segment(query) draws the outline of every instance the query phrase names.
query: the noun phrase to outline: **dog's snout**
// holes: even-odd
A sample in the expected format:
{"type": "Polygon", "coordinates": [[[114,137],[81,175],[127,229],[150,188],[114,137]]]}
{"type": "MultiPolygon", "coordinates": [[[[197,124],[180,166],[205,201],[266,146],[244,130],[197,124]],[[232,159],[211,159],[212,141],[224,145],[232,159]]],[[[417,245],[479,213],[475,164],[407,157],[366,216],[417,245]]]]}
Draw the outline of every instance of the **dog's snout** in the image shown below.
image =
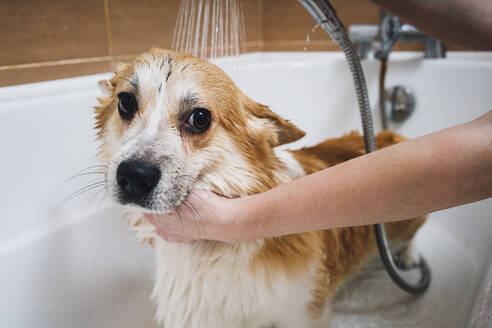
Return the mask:
{"type": "Polygon", "coordinates": [[[158,166],[146,162],[134,160],[128,160],[123,162],[118,166],[116,174],[116,179],[119,187],[124,196],[128,197],[132,200],[136,200],[150,193],[158,183],[161,176],[161,171],[158,166]]]}

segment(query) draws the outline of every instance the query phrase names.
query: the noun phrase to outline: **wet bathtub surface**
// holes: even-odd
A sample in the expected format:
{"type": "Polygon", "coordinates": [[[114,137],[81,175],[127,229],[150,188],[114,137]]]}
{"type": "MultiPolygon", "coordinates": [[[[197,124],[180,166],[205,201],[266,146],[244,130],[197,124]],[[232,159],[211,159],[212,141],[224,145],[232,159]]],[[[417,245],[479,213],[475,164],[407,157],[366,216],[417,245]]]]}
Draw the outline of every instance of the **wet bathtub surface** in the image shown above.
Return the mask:
{"type": "Polygon", "coordinates": [[[431,265],[432,275],[432,283],[426,294],[419,296],[411,295],[399,289],[390,279],[378,259],[369,264],[361,273],[346,285],[340,289],[334,304],[334,314],[333,327],[373,327],[377,328],[396,327],[406,328],[433,327],[465,327],[467,316],[465,304],[473,299],[472,287],[474,279],[478,279],[471,256],[466,248],[451,236],[439,230],[439,225],[430,224],[417,236],[417,244],[422,253],[431,265]]]}
{"type": "Polygon", "coordinates": [[[18,250],[6,254],[0,257],[0,266],[1,270],[0,289],[3,293],[0,297],[0,327],[61,327],[152,327],[154,306],[149,299],[153,278],[153,255],[150,247],[141,246],[128,230],[120,212],[113,210],[105,210],[100,213],[70,225],[18,250]]]}
{"type": "MultiPolygon", "coordinates": [[[[80,221],[20,249],[0,257],[0,266],[2,270],[0,306],[3,314],[0,318],[0,327],[153,327],[154,304],[149,298],[153,281],[153,254],[149,246],[139,244],[129,231],[120,211],[113,209],[107,209],[97,214],[80,221]]],[[[463,327],[466,316],[465,306],[473,296],[472,281],[478,279],[472,257],[466,247],[451,235],[440,229],[440,220],[430,220],[417,237],[417,246],[425,255],[432,268],[433,280],[429,291],[423,296],[413,296],[400,291],[391,281],[377,260],[373,262],[349,283],[341,289],[334,303],[333,327],[463,327]]]]}

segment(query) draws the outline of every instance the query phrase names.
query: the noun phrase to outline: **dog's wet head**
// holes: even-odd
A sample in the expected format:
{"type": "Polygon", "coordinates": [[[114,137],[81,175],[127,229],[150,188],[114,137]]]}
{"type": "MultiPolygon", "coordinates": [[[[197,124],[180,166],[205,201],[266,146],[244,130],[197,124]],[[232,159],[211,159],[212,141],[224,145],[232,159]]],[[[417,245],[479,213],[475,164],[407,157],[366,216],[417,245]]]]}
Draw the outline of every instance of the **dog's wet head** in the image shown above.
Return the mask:
{"type": "Polygon", "coordinates": [[[252,163],[260,157],[262,161],[268,163],[268,158],[273,156],[272,147],[299,139],[304,133],[268,109],[246,97],[220,68],[204,60],[164,50],[154,49],[137,58],[134,62],[122,66],[111,80],[99,82],[105,97],[99,98],[100,104],[96,109],[98,135],[102,142],[100,156],[107,165],[106,174],[106,189],[111,198],[118,203],[154,212],[166,212],[175,208],[186,198],[194,184],[202,184],[219,192],[226,189],[223,183],[230,183],[234,189],[235,178],[240,185],[241,175],[250,175],[257,167],[252,163]]]}

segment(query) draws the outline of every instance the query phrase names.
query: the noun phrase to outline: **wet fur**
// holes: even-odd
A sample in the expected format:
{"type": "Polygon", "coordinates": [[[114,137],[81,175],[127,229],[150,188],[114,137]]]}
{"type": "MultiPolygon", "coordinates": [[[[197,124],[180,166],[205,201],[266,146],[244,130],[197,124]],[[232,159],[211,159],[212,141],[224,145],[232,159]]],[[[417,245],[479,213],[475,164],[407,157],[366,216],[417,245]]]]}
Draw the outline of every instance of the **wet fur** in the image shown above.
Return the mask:
{"type": "MultiPolygon", "coordinates": [[[[341,283],[360,269],[377,252],[372,226],[365,226],[306,233],[230,245],[213,241],[201,241],[188,244],[170,244],[157,237],[153,228],[140,216],[145,209],[134,207],[130,209],[131,223],[139,238],[149,242],[155,248],[157,268],[153,297],[157,303],[156,319],[166,327],[326,327],[330,316],[330,301],[341,283]]],[[[187,172],[192,181],[184,179],[181,185],[176,186],[176,199],[168,200],[168,204],[152,203],[153,211],[166,210],[178,206],[185,198],[193,184],[229,197],[235,197],[262,192],[303,175],[315,172],[364,154],[363,139],[358,133],[353,132],[340,138],[330,139],[316,146],[288,152],[275,150],[276,146],[292,142],[302,137],[304,133],[292,124],[244,95],[221,70],[206,61],[168,51],[154,49],[122,68],[113,79],[100,83],[106,95],[99,99],[101,105],[96,108],[96,127],[102,143],[100,157],[106,163],[116,163],[128,154],[142,153],[159,161],[158,146],[122,154],[121,149],[129,146],[124,141],[133,124],[142,126],[141,131],[148,129],[145,115],[160,104],[143,105],[141,120],[127,126],[118,118],[115,101],[116,93],[131,86],[135,71],[149,70],[155,74],[146,90],[138,90],[150,94],[156,94],[183,79],[192,78],[190,83],[204,90],[201,95],[213,112],[214,124],[204,135],[186,135],[180,130],[181,145],[168,146],[178,153],[177,157],[195,163],[192,167],[197,171],[187,172]]],[[[425,218],[415,219],[387,224],[389,239],[403,245],[409,243],[425,218]]],[[[166,132],[170,140],[177,140],[179,125],[174,107],[169,105],[163,115],[168,115],[166,132]]],[[[384,130],[377,137],[378,149],[405,140],[400,135],[384,130]]],[[[109,194],[115,186],[107,185],[109,194]]],[[[175,155],[169,151],[165,158],[175,155]]],[[[107,174],[112,175],[111,164],[107,174]]],[[[178,173],[175,183],[180,184],[178,173]]],[[[167,142],[162,140],[160,146],[167,142]]]]}

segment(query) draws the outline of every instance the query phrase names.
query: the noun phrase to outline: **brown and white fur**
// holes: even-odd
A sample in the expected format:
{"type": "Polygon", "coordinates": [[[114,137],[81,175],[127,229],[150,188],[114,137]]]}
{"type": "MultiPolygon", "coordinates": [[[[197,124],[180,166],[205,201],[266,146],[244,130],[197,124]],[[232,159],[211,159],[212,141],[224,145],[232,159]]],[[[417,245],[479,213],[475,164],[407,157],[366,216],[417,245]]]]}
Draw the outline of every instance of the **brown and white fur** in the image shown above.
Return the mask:
{"type": "MultiPolygon", "coordinates": [[[[291,123],[244,95],[220,68],[204,60],[166,50],[152,49],[119,70],[111,80],[100,82],[105,95],[96,109],[97,127],[102,144],[100,154],[107,167],[106,177],[107,192],[118,202],[115,172],[120,162],[131,157],[158,163],[163,175],[146,206],[127,205],[133,214],[132,223],[140,238],[148,240],[155,249],[157,269],[153,298],[157,301],[156,320],[167,328],[194,327],[326,327],[330,316],[330,301],[343,281],[358,271],[377,251],[371,225],[304,233],[231,245],[213,241],[201,241],[185,244],[169,243],[157,237],[152,226],[141,218],[143,212],[169,212],[185,200],[193,185],[229,197],[236,197],[262,192],[297,178],[364,154],[363,140],[358,133],[351,133],[340,138],[327,140],[313,147],[292,151],[279,151],[275,147],[298,140],[305,134],[291,123]],[[210,129],[202,133],[190,133],[183,125],[194,105],[208,108],[212,114],[210,129]],[[130,122],[123,121],[118,114],[118,93],[122,91],[136,93],[138,101],[138,112],[130,122]]],[[[425,218],[387,224],[389,239],[401,245],[408,245],[425,218]]],[[[405,140],[400,136],[387,130],[377,135],[377,146],[381,148],[405,140]]],[[[403,260],[409,265],[415,261],[409,247],[405,247],[403,260]]]]}

